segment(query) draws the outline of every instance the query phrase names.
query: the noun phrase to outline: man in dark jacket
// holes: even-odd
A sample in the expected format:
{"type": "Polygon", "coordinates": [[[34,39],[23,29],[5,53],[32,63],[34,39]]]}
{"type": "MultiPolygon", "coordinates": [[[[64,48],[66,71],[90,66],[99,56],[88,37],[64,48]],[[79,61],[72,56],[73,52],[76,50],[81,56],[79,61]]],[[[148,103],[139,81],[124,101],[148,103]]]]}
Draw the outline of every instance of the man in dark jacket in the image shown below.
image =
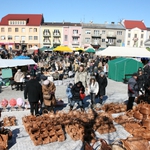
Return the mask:
{"type": "Polygon", "coordinates": [[[138,74],[136,73],[135,72],[129,80],[128,83],[128,95],[129,97],[127,106],[127,110],[128,110],[132,109],[134,100],[135,100],[135,97],[137,97],[139,93],[139,88],[137,82],[137,78],[138,74]]]}
{"type": "Polygon", "coordinates": [[[40,114],[38,113],[38,109],[39,99],[42,107],[43,98],[42,89],[42,88],[41,84],[36,80],[36,76],[35,74],[31,74],[31,79],[27,82],[24,92],[24,98],[27,99],[27,97],[30,104],[30,111],[32,115],[34,115],[34,111],[35,111],[35,115],[40,114]]]}
{"type": "Polygon", "coordinates": [[[81,81],[78,82],[73,86],[71,90],[72,96],[72,100],[70,106],[70,110],[72,110],[74,106],[75,103],[77,102],[79,105],[81,109],[81,111],[84,111],[83,106],[83,101],[82,103],[83,99],[82,101],[80,94],[82,94],[86,91],[85,90],[84,86],[83,86],[81,81]]]}

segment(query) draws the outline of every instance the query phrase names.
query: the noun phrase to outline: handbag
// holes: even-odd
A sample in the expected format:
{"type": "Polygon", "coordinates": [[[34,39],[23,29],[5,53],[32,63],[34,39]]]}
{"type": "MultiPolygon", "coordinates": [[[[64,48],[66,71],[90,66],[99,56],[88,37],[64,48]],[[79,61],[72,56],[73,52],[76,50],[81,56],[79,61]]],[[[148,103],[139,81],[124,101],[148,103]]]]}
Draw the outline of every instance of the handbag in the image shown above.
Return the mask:
{"type": "Polygon", "coordinates": [[[85,97],[85,93],[80,93],[80,98],[82,101],[85,97]]]}

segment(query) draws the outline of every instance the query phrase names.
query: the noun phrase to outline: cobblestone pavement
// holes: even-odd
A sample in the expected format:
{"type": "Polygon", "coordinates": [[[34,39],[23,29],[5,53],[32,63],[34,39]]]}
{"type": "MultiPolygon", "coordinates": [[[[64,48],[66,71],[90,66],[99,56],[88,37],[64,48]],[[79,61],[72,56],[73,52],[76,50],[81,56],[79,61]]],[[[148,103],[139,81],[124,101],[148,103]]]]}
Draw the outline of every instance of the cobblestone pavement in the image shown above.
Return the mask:
{"type": "MultiPolygon", "coordinates": [[[[56,142],[44,145],[38,146],[34,146],[34,145],[29,136],[27,132],[26,132],[22,123],[22,119],[21,118],[26,115],[30,114],[29,110],[17,111],[9,111],[11,110],[7,108],[8,112],[2,112],[2,116],[1,119],[6,116],[10,116],[15,115],[17,119],[17,126],[8,127],[12,130],[13,134],[13,138],[9,141],[8,145],[10,150],[81,150],[83,149],[83,145],[81,141],[73,141],[70,137],[70,136],[66,134],[66,140],[63,142],[56,142]]],[[[104,103],[117,102],[123,102],[127,100],[127,85],[122,83],[113,81],[108,79],[107,96],[105,96],[105,100],[104,103]]],[[[104,139],[108,142],[112,142],[116,139],[122,138],[126,138],[129,134],[125,131],[123,127],[119,125],[114,123],[115,127],[116,127],[117,131],[112,133],[100,135],[100,134],[96,132],[96,136],[104,139]]],[[[4,97],[5,98],[9,100],[12,98],[19,98],[19,97],[23,98],[23,92],[21,91],[17,91],[13,90],[12,91],[10,87],[2,87],[2,91],[0,94],[0,99],[1,101],[4,97]]],[[[68,79],[63,81],[63,85],[59,85],[57,84],[61,84],[56,81],[57,88],[56,89],[56,97],[61,99],[65,102],[63,103],[67,103],[67,100],[65,91],[68,84],[73,81],[72,79],[68,79]]],[[[84,104],[87,110],[90,103],[90,100],[88,96],[84,104]]],[[[70,110],[68,106],[64,105],[64,107],[61,107],[55,108],[61,110],[66,111],[70,110]]],[[[96,143],[94,146],[95,150],[100,143],[96,143]]]]}

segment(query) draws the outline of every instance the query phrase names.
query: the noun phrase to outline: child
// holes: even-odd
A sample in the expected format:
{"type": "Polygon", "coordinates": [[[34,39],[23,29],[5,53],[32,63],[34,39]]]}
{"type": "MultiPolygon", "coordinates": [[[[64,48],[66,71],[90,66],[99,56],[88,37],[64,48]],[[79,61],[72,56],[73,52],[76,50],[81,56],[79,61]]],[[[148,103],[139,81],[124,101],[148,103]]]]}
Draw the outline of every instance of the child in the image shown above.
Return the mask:
{"type": "Polygon", "coordinates": [[[70,105],[72,98],[72,94],[71,90],[73,86],[72,82],[71,84],[70,82],[66,90],[66,94],[68,98],[68,104],[70,105]]]}

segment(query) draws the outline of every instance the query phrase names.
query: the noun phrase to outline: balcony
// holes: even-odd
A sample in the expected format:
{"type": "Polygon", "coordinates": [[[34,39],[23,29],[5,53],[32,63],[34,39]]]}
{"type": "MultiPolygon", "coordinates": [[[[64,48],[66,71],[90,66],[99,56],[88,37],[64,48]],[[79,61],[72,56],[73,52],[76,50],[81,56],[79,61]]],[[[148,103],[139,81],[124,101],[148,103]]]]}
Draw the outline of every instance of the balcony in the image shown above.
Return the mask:
{"type": "Polygon", "coordinates": [[[73,32],[72,37],[79,37],[79,34],[78,33],[74,33],[73,32]]]}
{"type": "Polygon", "coordinates": [[[92,38],[101,38],[101,34],[92,34],[92,38]]]}
{"type": "Polygon", "coordinates": [[[54,39],[53,44],[57,44],[55,45],[59,44],[57,45],[61,44],[60,40],[55,40],[54,39]]]}
{"type": "Polygon", "coordinates": [[[50,45],[51,44],[50,40],[43,40],[43,44],[46,45],[50,45]]]}
{"type": "Polygon", "coordinates": [[[114,34],[107,34],[107,38],[115,38],[116,40],[116,35],[114,34]]]}
{"type": "Polygon", "coordinates": [[[54,31],[53,36],[54,37],[60,37],[61,36],[60,33],[55,33],[54,31]]]}
{"type": "Polygon", "coordinates": [[[77,41],[72,41],[72,45],[79,45],[79,42],[77,41]]]}
{"type": "Polygon", "coordinates": [[[116,42],[109,42],[105,45],[110,46],[116,46],[116,42]]]}
{"type": "Polygon", "coordinates": [[[43,37],[50,37],[52,35],[49,33],[44,33],[43,31],[43,37]]]}

